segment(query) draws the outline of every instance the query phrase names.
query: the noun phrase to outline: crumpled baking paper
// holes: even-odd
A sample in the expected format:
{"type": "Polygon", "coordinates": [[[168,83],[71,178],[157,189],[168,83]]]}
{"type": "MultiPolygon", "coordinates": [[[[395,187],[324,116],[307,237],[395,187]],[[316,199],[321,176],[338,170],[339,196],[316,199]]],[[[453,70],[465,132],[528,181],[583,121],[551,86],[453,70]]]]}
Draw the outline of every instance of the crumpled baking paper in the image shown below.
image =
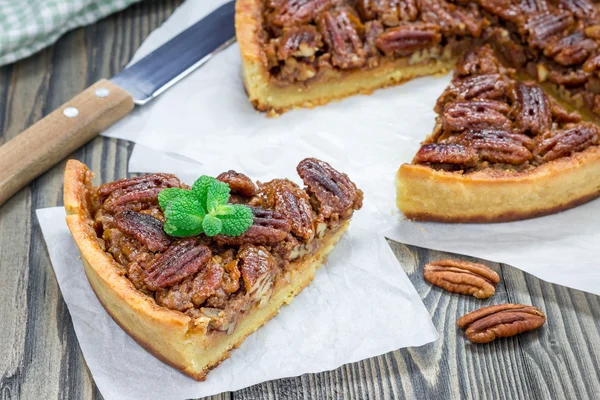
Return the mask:
{"type": "MultiPolygon", "coordinates": [[[[365,192],[366,197],[381,215],[370,222],[372,231],[402,242],[434,249],[466,254],[512,265],[549,281],[600,295],[600,263],[597,258],[600,240],[600,201],[595,201],[560,214],[519,222],[484,225],[417,223],[405,220],[395,207],[394,175],[400,164],[411,160],[425,136],[431,132],[435,117],[433,105],[448,83],[451,77],[417,79],[400,86],[377,91],[369,96],[356,96],[312,110],[294,110],[274,119],[256,112],[248,101],[242,85],[239,49],[234,45],[216,57],[185,80],[108,131],[107,135],[134,141],[146,147],[135,147],[131,171],[145,171],[153,168],[155,154],[148,155],[151,149],[178,154],[192,159],[210,168],[221,168],[238,163],[242,171],[254,176],[276,176],[307,155],[323,158],[349,174],[365,192]]],[[[144,55],[216,7],[221,1],[193,1],[189,0],[160,28],[153,32],[140,48],[135,59],[144,55]]]]}
{"type": "MultiPolygon", "coordinates": [[[[233,391],[269,380],[334,369],[344,364],[375,356],[404,347],[418,346],[438,339],[426,308],[383,237],[373,235],[368,227],[371,213],[367,210],[356,213],[349,230],[330,255],[325,266],[318,270],[314,280],[290,305],[282,307],[279,314],[247,339],[229,358],[209,373],[206,382],[197,382],[163,363],[142,348],[116,324],[99,303],[86,278],[78,250],[66,225],[64,208],[49,208],[36,211],[62,294],[70,312],[77,337],[87,364],[100,391],[106,399],[182,399],[202,397],[226,391],[233,391]]],[[[201,167],[194,174],[204,173],[201,167]]]]}

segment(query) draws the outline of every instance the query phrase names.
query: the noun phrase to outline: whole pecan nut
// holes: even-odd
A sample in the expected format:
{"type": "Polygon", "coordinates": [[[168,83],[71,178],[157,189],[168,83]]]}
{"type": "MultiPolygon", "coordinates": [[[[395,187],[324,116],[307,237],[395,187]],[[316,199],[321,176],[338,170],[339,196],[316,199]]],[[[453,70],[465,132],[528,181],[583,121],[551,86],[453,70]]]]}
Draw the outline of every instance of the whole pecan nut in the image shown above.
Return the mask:
{"type": "Polygon", "coordinates": [[[536,307],[518,304],[502,304],[485,307],[469,313],[461,317],[457,323],[459,328],[464,329],[468,340],[474,343],[489,343],[497,338],[513,336],[523,332],[530,331],[539,328],[545,323],[546,319],[545,315],[536,307]]]}
{"type": "Polygon", "coordinates": [[[307,192],[315,198],[320,213],[324,218],[328,218],[335,214],[342,214],[351,209],[359,209],[362,205],[363,194],[349,178],[346,174],[340,172],[331,167],[328,163],[312,158],[307,158],[299,163],[297,170],[307,187],[307,192]]]}
{"type": "Polygon", "coordinates": [[[150,264],[146,270],[145,282],[148,288],[155,290],[172,286],[197,273],[211,258],[211,251],[207,246],[200,244],[194,239],[185,239],[177,242],[170,246],[168,250],[161,254],[150,264]]]}
{"type": "Polygon", "coordinates": [[[492,296],[495,292],[495,286],[500,280],[499,275],[494,271],[488,267],[482,264],[459,260],[443,259],[426,264],[424,268],[424,278],[431,283],[448,291],[456,293],[472,295],[477,298],[484,299],[492,296]]]}

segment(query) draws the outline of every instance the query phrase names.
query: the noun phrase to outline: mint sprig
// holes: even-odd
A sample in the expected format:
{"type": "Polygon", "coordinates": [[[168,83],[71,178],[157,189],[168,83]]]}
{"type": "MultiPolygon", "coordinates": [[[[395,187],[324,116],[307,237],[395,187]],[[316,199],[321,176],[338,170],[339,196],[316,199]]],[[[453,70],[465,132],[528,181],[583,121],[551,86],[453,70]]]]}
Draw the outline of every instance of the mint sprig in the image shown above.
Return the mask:
{"type": "Polygon", "coordinates": [[[171,236],[180,237],[196,236],[202,233],[212,237],[221,234],[228,236],[239,236],[248,230],[252,225],[254,216],[250,208],[244,205],[228,203],[230,196],[230,190],[229,185],[210,176],[202,176],[196,180],[191,190],[176,188],[163,189],[157,197],[165,216],[164,231],[171,236]]]}

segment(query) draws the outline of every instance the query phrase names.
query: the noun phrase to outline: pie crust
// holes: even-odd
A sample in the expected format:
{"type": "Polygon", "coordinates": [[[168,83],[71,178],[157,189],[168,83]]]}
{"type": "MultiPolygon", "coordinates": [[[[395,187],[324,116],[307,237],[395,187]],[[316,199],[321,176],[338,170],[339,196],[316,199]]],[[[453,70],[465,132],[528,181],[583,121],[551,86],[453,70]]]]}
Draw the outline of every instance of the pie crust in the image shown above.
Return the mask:
{"type": "Polygon", "coordinates": [[[104,308],[121,327],[143,347],[159,359],[197,380],[204,380],[208,371],[230,356],[231,351],[239,346],[245,338],[278,313],[280,307],[291,302],[313,279],[316,269],[320,267],[348,227],[349,220],[326,233],[317,252],[298,263],[290,271],[289,284],[276,286],[270,300],[259,307],[255,304],[239,321],[232,334],[217,331],[209,332],[206,327],[195,326],[193,320],[186,314],[158,305],[153,298],[141,293],[124,274],[122,268],[109,253],[102,249],[93,226],[91,195],[93,175],[85,165],[75,160],[70,160],[67,164],[64,181],[64,201],[67,214],[66,221],[80,252],[85,271],[91,286],[104,308]]]}
{"type": "Polygon", "coordinates": [[[518,174],[495,174],[482,172],[466,175],[440,170],[436,170],[424,165],[404,164],[400,167],[396,175],[397,205],[408,219],[447,222],[498,222],[519,220],[551,214],[577,206],[600,196],[600,148],[596,146],[573,156],[549,162],[531,171],[518,174]]]}

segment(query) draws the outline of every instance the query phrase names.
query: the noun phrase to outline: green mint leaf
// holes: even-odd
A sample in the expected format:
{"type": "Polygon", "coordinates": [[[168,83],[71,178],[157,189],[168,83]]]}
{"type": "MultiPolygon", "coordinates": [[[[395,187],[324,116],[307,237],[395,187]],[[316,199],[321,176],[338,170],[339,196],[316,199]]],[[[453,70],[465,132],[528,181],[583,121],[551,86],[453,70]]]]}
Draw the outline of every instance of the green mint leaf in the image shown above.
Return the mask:
{"type": "Polygon", "coordinates": [[[230,204],[224,204],[226,205],[221,205],[217,207],[215,211],[215,215],[218,216],[230,215],[234,213],[235,213],[235,209],[234,205],[230,204]]]}
{"type": "Polygon", "coordinates": [[[230,196],[230,188],[228,184],[215,180],[209,187],[207,195],[207,203],[206,201],[207,208],[207,212],[216,212],[216,210],[219,206],[227,204],[230,196]]]}
{"type": "Polygon", "coordinates": [[[163,211],[167,209],[169,203],[173,200],[181,195],[184,191],[184,189],[176,188],[167,188],[158,193],[158,197],[159,205],[163,211]]]}
{"type": "Polygon", "coordinates": [[[239,236],[248,230],[253,225],[254,216],[250,208],[240,204],[230,205],[233,210],[233,212],[223,215],[218,215],[217,217],[222,223],[221,233],[226,236],[239,236]]]}
{"type": "Polygon", "coordinates": [[[169,202],[164,214],[166,219],[164,226],[165,232],[171,236],[180,237],[194,236],[203,232],[203,221],[206,214],[198,199],[188,191],[183,191],[185,192],[169,202]]]}
{"type": "Polygon", "coordinates": [[[215,178],[209,176],[203,175],[195,181],[192,187],[192,192],[198,199],[205,209],[206,210],[207,201],[208,193],[209,189],[216,180],[215,178]]]}
{"type": "Polygon", "coordinates": [[[220,233],[222,228],[222,222],[216,217],[210,214],[207,214],[204,219],[202,225],[205,234],[210,237],[214,236],[220,233]]]}

